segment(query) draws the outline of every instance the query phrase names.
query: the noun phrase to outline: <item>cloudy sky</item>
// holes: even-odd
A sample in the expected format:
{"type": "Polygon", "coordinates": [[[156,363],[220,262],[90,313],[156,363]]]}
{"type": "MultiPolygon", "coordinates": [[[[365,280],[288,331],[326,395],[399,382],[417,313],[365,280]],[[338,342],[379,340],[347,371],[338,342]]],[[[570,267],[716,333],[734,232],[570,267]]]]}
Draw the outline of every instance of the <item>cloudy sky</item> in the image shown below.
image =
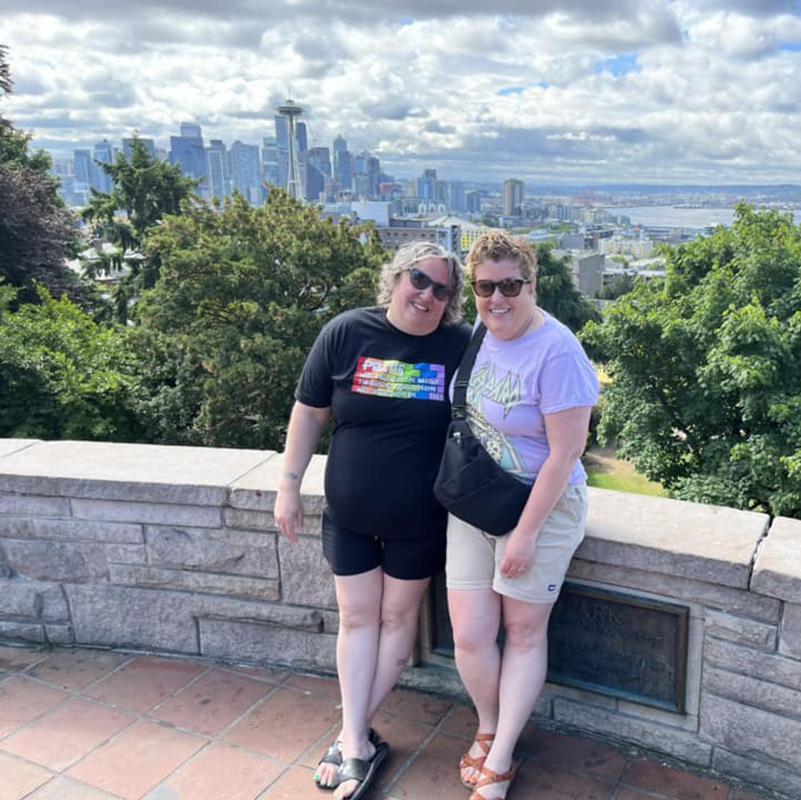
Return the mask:
{"type": "Polygon", "coordinates": [[[0,102],[0,111],[60,157],[105,137],[116,141],[136,130],[166,146],[181,121],[199,121],[206,137],[257,143],[273,132],[273,110],[289,93],[307,109],[313,144],[328,145],[341,132],[355,153],[366,148],[380,157],[387,172],[408,178],[433,165],[444,177],[482,180],[520,176],[529,182],[758,183],[801,183],[801,0],[494,0],[224,0],[0,0],[0,42],[8,46],[16,93],[0,102]]]}

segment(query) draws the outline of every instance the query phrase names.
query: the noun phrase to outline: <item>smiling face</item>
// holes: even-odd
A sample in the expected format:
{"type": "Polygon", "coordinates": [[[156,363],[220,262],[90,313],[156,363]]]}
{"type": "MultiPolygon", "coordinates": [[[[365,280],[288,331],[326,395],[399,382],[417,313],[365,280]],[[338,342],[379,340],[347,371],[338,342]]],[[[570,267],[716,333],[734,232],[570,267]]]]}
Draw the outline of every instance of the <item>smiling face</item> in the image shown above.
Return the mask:
{"type": "MultiPolygon", "coordinates": [[[[398,274],[392,293],[387,312],[387,319],[403,332],[413,335],[428,335],[439,327],[448,301],[435,299],[431,284],[425,290],[416,289],[411,283],[409,270],[398,274]]],[[[414,268],[425,274],[434,282],[450,286],[448,263],[438,258],[429,258],[415,264],[414,268]]]]}
{"type": "MultiPolygon", "coordinates": [[[[509,340],[523,335],[537,319],[535,283],[523,284],[519,295],[515,297],[504,297],[496,286],[492,296],[485,298],[475,295],[476,307],[481,320],[489,331],[498,339],[509,340]]],[[[495,260],[485,259],[475,267],[472,276],[473,280],[489,280],[497,283],[506,279],[519,279],[524,277],[516,260],[508,259],[495,260]]]]}

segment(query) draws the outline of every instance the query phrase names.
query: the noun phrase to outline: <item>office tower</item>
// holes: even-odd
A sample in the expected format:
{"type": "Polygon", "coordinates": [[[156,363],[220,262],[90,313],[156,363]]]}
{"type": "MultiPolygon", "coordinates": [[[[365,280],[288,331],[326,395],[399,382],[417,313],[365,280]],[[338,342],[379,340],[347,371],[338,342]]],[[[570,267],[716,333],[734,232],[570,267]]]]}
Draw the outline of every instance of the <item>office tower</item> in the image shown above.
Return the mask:
{"type": "Polygon", "coordinates": [[[306,198],[313,201],[317,201],[321,199],[328,199],[330,192],[332,173],[329,147],[313,147],[306,152],[306,198]]]}
{"type": "Polygon", "coordinates": [[[503,216],[518,217],[522,216],[522,209],[524,197],[524,182],[518,179],[508,179],[504,182],[503,191],[503,216]]]}
{"type": "Polygon", "coordinates": [[[380,160],[376,157],[368,154],[367,163],[367,168],[369,199],[377,199],[379,191],[379,186],[381,182],[381,173],[380,160]]]}
{"type": "Polygon", "coordinates": [[[356,195],[363,199],[376,199],[378,195],[378,190],[381,175],[380,160],[365,151],[352,159],[353,186],[356,195]]]}
{"type": "Polygon", "coordinates": [[[437,173],[436,169],[425,169],[421,177],[416,180],[417,196],[422,200],[429,202],[436,202],[436,195],[437,173]]]}
{"type": "Polygon", "coordinates": [[[184,122],[180,124],[180,136],[188,138],[202,139],[202,131],[201,126],[195,123],[190,123],[184,122]]]}
{"type": "Polygon", "coordinates": [[[75,180],[77,184],[82,185],[87,192],[90,185],[90,177],[92,162],[92,158],[91,151],[87,149],[77,149],[73,151],[74,171],[75,180]]]}
{"type": "Polygon", "coordinates": [[[309,149],[307,153],[307,162],[310,166],[314,166],[320,172],[327,177],[332,177],[330,151],[328,147],[315,147],[309,149]]]}
{"type": "Polygon", "coordinates": [[[171,147],[170,158],[171,163],[178,165],[187,176],[200,181],[199,191],[202,196],[209,196],[207,162],[205,149],[203,145],[201,126],[191,123],[180,123],[181,136],[170,136],[171,147]]]}
{"type": "Polygon", "coordinates": [[[93,155],[92,172],[90,172],[90,182],[93,187],[99,191],[105,193],[109,193],[112,188],[113,182],[111,178],[98,164],[112,164],[114,160],[114,154],[112,145],[109,141],[104,139],[96,144],[93,149],[93,155]]]}
{"type": "Polygon", "coordinates": [[[301,120],[298,120],[295,127],[296,129],[297,150],[299,156],[305,153],[308,149],[308,143],[307,126],[305,122],[301,120]]]}
{"type": "Polygon", "coordinates": [[[465,192],[465,201],[466,211],[469,213],[481,213],[481,199],[479,190],[470,190],[465,192]]]}
{"type": "Polygon", "coordinates": [[[263,142],[261,151],[262,171],[262,181],[273,186],[280,186],[280,173],[278,157],[278,147],[276,137],[263,137],[263,142]]]}
{"type": "MultiPolygon", "coordinates": [[[[138,137],[140,142],[149,156],[153,159],[157,159],[156,147],[153,139],[138,137]]],[[[123,146],[123,153],[127,161],[131,160],[134,138],[123,138],[122,142],[123,146]]]]}
{"type": "Polygon", "coordinates": [[[447,204],[450,210],[456,212],[463,212],[467,210],[466,205],[466,197],[463,183],[460,181],[448,181],[447,204]]]}
{"type": "Polygon", "coordinates": [[[353,190],[356,197],[362,200],[369,200],[369,185],[368,166],[367,161],[369,157],[369,153],[363,152],[352,158],[352,180],[353,190]]]}
{"type": "Polygon", "coordinates": [[[228,196],[232,193],[228,154],[223,140],[212,140],[206,150],[207,168],[210,196],[221,200],[228,196]]]}
{"type": "Polygon", "coordinates": [[[252,205],[259,205],[263,200],[263,195],[261,189],[261,164],[258,146],[244,144],[236,140],[230,147],[229,156],[231,179],[234,188],[252,205]]]}
{"type": "Polygon", "coordinates": [[[352,187],[352,158],[347,146],[347,141],[339,134],[334,141],[333,146],[334,152],[333,175],[335,182],[341,191],[350,191],[352,187]]]}

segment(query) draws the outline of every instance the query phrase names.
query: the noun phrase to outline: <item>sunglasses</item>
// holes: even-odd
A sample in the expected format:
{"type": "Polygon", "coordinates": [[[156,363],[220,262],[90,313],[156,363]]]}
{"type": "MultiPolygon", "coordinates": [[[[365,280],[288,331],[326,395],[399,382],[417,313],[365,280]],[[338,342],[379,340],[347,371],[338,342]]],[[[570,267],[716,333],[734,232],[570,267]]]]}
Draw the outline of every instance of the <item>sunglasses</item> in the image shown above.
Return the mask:
{"type": "Polygon", "coordinates": [[[453,295],[453,290],[450,286],[434,281],[424,272],[416,268],[411,268],[406,270],[409,274],[410,281],[413,287],[419,291],[423,291],[432,286],[432,293],[435,299],[439,301],[448,301],[453,295]]]}
{"type": "Polygon", "coordinates": [[[508,298],[517,297],[520,293],[523,285],[532,283],[531,279],[513,278],[507,278],[500,281],[482,280],[472,280],[471,285],[476,295],[483,298],[488,298],[492,296],[497,287],[503,296],[508,298]]]}

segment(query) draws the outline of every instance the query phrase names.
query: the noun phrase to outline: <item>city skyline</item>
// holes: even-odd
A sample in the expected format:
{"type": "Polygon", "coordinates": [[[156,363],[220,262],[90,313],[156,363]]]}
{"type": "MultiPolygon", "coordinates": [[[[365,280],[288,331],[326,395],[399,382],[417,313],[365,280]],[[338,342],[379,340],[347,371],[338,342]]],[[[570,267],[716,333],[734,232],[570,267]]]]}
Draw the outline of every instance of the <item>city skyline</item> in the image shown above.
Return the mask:
{"type": "Polygon", "coordinates": [[[64,158],[103,139],[130,137],[134,132],[163,144],[184,120],[196,121],[209,139],[258,143],[270,133],[275,108],[290,94],[306,108],[310,147],[331,145],[339,133],[349,141],[351,152],[371,151],[387,172],[409,180],[429,167],[452,179],[571,183],[768,184],[801,183],[801,152],[796,144],[801,102],[801,6],[800,0],[673,0],[574,0],[531,3],[503,0],[488,14],[473,0],[427,4],[414,0],[391,3],[331,0],[282,0],[262,9],[237,0],[225,5],[174,0],[131,6],[118,0],[82,0],[68,5],[51,0],[1,0],[0,43],[8,45],[16,93],[3,101],[3,115],[34,135],[34,144],[64,158]]]}

